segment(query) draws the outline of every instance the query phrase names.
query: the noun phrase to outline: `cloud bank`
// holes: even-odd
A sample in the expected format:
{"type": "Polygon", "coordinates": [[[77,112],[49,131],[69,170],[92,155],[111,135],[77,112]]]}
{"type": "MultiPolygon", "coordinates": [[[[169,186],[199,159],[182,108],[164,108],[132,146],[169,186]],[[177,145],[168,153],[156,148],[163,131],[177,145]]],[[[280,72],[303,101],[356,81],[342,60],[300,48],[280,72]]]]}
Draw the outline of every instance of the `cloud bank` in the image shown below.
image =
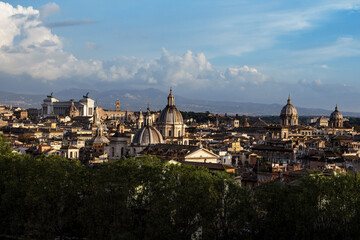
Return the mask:
{"type": "MultiPolygon", "coordinates": [[[[0,2],[0,63],[0,72],[15,75],[29,75],[32,79],[47,82],[68,79],[101,82],[115,82],[126,83],[133,86],[151,86],[155,87],[172,86],[185,86],[189,88],[206,88],[211,87],[222,88],[243,83],[249,83],[258,84],[266,81],[267,77],[256,69],[247,66],[231,67],[221,71],[213,67],[204,54],[188,51],[182,56],[173,56],[164,48],[160,57],[147,61],[134,57],[121,57],[110,61],[90,60],[81,60],[63,49],[62,38],[52,33],[50,28],[45,25],[43,21],[46,17],[59,11],[59,7],[54,3],[45,5],[40,11],[30,7],[26,8],[21,6],[14,7],[7,3],[0,2]]],[[[94,50],[98,47],[94,42],[83,43],[89,48],[94,50]]]]}

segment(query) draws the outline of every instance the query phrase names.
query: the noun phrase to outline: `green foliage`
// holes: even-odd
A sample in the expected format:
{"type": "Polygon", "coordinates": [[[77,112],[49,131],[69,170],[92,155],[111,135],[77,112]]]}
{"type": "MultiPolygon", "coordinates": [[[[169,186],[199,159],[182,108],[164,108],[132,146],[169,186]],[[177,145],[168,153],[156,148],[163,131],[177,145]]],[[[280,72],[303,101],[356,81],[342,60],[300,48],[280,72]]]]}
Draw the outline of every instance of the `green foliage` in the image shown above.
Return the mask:
{"type": "Polygon", "coordinates": [[[4,138],[2,134],[0,134],[0,156],[6,154],[4,155],[9,154],[11,153],[11,149],[9,145],[6,141],[7,139],[5,137],[4,138]]]}
{"type": "Polygon", "coordinates": [[[232,177],[225,173],[211,173],[205,169],[188,166],[164,163],[153,157],[145,157],[124,159],[92,169],[82,165],[77,161],[64,159],[57,157],[44,157],[34,158],[11,153],[1,141],[1,149],[7,149],[0,154],[0,236],[10,236],[15,238],[48,239],[73,237],[92,239],[190,239],[199,233],[202,239],[355,239],[360,235],[360,220],[360,180],[353,174],[326,177],[316,173],[292,185],[276,182],[265,184],[253,190],[241,187],[232,177]]]}

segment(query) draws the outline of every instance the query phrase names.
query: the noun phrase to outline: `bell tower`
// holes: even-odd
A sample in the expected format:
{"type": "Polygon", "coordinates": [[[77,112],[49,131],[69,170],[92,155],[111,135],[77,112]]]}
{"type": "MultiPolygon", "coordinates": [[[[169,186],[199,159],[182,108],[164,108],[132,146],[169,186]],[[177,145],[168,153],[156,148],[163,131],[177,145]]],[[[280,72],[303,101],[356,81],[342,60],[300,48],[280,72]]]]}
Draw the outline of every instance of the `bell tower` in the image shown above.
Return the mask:
{"type": "Polygon", "coordinates": [[[116,111],[120,111],[120,102],[118,98],[116,101],[116,110],[115,108],[116,111]]]}

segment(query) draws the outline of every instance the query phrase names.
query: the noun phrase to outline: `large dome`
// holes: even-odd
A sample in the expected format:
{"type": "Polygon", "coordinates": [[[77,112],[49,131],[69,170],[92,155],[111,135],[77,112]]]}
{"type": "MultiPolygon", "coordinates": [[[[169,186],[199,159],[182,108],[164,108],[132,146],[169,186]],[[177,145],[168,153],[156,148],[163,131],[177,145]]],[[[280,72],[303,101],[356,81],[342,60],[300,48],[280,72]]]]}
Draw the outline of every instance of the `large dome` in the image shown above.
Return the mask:
{"type": "Polygon", "coordinates": [[[161,112],[157,121],[160,123],[169,124],[181,124],[183,123],[183,119],[182,115],[179,110],[175,107],[174,101],[174,97],[172,93],[172,90],[170,90],[170,93],[168,97],[168,103],[166,107],[161,112]]]}
{"type": "Polygon", "coordinates": [[[282,117],[289,116],[297,116],[298,114],[296,109],[291,103],[290,96],[287,103],[283,108],[282,108],[280,116],[284,116],[282,117]]]}
{"type": "Polygon", "coordinates": [[[182,115],[178,109],[174,106],[166,106],[159,115],[158,122],[165,123],[171,123],[169,124],[176,123],[183,123],[183,119],[182,115]]]}
{"type": "Polygon", "coordinates": [[[336,104],[335,111],[331,113],[330,118],[330,120],[343,120],[343,114],[342,116],[341,112],[338,111],[338,108],[336,104]]]}
{"type": "Polygon", "coordinates": [[[137,131],[133,139],[132,143],[135,145],[146,146],[156,144],[163,143],[163,138],[159,131],[154,127],[152,126],[147,126],[149,125],[142,127],[141,129],[137,131]]]}

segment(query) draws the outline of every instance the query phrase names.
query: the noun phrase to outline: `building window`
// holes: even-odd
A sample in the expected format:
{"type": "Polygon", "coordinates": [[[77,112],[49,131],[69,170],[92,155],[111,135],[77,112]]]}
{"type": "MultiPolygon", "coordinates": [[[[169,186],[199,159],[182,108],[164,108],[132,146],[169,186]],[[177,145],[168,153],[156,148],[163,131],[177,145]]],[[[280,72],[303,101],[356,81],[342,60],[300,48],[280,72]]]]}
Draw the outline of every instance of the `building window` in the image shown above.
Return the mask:
{"type": "Polygon", "coordinates": [[[114,157],[114,147],[112,147],[112,157],[114,157]]]}
{"type": "Polygon", "coordinates": [[[73,152],[70,152],[70,158],[73,158],[73,152]]]}
{"type": "Polygon", "coordinates": [[[173,131],[169,130],[169,134],[167,135],[172,136],[172,132],[173,131]]]}
{"type": "Polygon", "coordinates": [[[92,108],[89,108],[89,114],[87,115],[92,115],[93,113],[92,112],[92,108]]]}

